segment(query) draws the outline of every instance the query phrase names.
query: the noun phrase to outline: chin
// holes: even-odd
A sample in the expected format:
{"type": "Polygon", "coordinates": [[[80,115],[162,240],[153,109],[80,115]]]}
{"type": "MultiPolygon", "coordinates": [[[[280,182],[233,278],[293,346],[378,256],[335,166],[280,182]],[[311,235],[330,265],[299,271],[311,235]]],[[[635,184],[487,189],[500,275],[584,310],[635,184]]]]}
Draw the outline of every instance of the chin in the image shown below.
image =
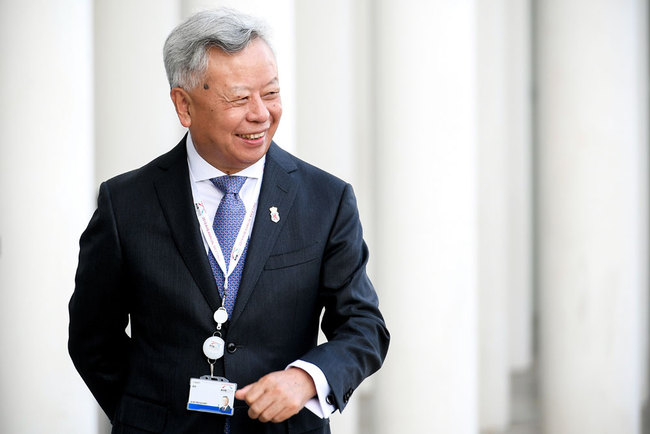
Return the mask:
{"type": "Polygon", "coordinates": [[[269,143],[261,145],[260,146],[253,149],[251,149],[245,154],[247,158],[244,159],[248,160],[253,160],[251,164],[257,161],[263,156],[265,155],[268,150],[270,146],[270,141],[269,143]]]}

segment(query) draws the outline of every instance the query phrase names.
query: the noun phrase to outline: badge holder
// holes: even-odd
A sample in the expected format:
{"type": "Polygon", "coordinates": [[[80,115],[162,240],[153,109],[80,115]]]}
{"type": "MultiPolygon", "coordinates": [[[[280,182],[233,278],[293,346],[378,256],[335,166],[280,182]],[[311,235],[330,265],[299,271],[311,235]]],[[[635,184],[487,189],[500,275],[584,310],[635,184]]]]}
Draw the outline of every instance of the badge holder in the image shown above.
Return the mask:
{"type": "Polygon", "coordinates": [[[187,410],[211,413],[232,416],[234,413],[235,392],[237,388],[237,384],[228,382],[226,378],[209,375],[205,375],[200,378],[190,378],[190,389],[187,407],[187,410]]]}

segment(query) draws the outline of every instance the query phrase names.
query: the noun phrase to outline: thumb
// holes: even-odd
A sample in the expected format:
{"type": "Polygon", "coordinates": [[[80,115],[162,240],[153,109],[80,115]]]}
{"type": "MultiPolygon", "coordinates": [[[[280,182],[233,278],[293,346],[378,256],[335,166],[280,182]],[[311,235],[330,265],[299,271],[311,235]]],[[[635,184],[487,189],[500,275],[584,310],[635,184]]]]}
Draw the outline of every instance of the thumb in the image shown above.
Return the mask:
{"type": "Polygon", "coordinates": [[[235,398],[239,400],[245,400],[246,395],[251,386],[252,385],[248,385],[243,388],[236,391],[235,394],[235,398]]]}

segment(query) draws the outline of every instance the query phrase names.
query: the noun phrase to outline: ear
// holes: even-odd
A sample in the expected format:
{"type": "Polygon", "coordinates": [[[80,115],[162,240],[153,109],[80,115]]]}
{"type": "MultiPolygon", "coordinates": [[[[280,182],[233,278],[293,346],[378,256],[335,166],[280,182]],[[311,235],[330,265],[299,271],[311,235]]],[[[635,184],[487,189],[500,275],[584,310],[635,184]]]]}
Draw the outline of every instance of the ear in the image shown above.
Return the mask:
{"type": "Polygon", "coordinates": [[[189,128],[191,124],[191,117],[190,112],[191,98],[189,94],[182,88],[177,87],[171,89],[170,94],[172,100],[174,105],[180,122],[184,127],[189,128]]]}

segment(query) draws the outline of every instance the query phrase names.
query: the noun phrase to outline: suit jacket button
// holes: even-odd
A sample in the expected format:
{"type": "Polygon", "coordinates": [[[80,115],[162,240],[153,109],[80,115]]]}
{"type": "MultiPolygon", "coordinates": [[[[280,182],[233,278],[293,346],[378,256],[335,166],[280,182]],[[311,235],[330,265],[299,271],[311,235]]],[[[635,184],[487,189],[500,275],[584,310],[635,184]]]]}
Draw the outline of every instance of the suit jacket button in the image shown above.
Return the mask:
{"type": "Polygon", "coordinates": [[[231,342],[227,344],[227,351],[232,354],[236,352],[237,348],[236,344],[231,342]]]}

